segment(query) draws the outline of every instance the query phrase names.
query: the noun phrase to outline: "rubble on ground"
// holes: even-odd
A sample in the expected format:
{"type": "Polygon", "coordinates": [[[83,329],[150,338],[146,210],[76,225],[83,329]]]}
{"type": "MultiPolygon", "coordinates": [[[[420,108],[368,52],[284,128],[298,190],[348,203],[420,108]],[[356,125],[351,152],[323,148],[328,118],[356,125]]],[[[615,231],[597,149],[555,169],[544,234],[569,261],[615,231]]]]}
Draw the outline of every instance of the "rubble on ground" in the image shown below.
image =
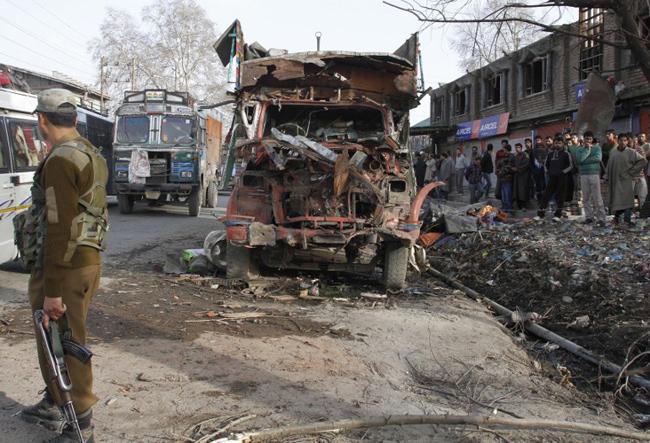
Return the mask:
{"type": "MultiPolygon", "coordinates": [[[[526,219],[494,229],[462,234],[441,236],[427,251],[430,262],[435,267],[506,307],[542,315],[541,323],[546,327],[615,362],[622,363],[650,347],[650,338],[647,333],[650,314],[650,306],[647,302],[650,292],[650,232],[641,229],[631,230],[585,225],[575,221],[549,222],[526,219]]],[[[641,359],[634,364],[642,367],[645,362],[641,359]]]]}

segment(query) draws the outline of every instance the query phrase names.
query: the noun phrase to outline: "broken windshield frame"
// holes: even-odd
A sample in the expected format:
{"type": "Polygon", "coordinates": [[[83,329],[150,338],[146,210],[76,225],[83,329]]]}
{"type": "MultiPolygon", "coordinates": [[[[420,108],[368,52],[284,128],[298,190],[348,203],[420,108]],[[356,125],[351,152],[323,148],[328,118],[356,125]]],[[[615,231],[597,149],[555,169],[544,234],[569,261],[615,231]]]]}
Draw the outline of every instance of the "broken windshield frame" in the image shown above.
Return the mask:
{"type": "Polygon", "coordinates": [[[321,106],[290,104],[282,104],[282,106],[274,105],[268,106],[265,113],[264,136],[270,136],[272,127],[290,135],[302,135],[312,139],[327,142],[340,142],[345,141],[354,142],[373,141],[380,142],[385,133],[384,114],[379,110],[371,107],[355,106],[321,106]]]}
{"type": "Polygon", "coordinates": [[[117,142],[122,143],[147,143],[149,139],[150,123],[148,116],[124,116],[119,118],[117,125],[117,142]]]}

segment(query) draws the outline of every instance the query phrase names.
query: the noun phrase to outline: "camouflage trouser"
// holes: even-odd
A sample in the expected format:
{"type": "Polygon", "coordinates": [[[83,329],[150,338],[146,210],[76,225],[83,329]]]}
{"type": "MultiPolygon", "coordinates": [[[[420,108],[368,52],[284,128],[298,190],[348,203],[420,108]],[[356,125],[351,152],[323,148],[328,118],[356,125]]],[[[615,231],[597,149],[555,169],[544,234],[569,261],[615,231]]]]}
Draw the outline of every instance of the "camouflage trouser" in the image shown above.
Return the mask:
{"type": "MultiPolygon", "coordinates": [[[[93,265],[81,268],[66,270],[64,275],[64,292],[61,296],[66,309],[66,315],[69,327],[72,331],[72,339],[79,344],[86,345],[86,319],[90,301],[98,289],[100,277],[100,265],[93,265]]],[[[65,358],[72,384],[71,394],[75,410],[79,415],[91,408],[99,399],[92,393],[92,373],[91,360],[84,364],[72,357],[66,356],[65,358]]],[[[44,281],[42,271],[33,271],[29,281],[29,298],[32,310],[42,309],[44,300],[44,281]]],[[[46,368],[46,363],[38,332],[36,336],[39,363],[42,375],[50,393],[59,406],[61,403],[57,389],[48,376],[46,368]]]]}

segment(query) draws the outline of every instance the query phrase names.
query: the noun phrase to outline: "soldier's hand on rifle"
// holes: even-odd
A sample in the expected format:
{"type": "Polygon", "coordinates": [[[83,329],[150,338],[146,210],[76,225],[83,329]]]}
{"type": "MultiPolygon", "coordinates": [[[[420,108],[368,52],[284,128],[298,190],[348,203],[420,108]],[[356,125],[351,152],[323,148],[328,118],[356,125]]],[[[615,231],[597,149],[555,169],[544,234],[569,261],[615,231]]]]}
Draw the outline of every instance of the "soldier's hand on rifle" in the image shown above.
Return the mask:
{"type": "Polygon", "coordinates": [[[45,297],[43,306],[43,310],[45,314],[43,320],[43,324],[46,329],[49,327],[49,319],[57,320],[66,312],[66,307],[63,303],[61,297],[45,297]]]}

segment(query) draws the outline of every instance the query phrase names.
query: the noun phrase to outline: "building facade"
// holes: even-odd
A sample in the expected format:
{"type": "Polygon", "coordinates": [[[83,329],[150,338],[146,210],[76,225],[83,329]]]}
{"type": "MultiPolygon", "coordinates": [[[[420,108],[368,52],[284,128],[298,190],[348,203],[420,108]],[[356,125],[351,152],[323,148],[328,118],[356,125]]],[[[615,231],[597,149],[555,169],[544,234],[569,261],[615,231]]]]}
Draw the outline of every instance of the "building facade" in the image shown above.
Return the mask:
{"type": "MultiPolygon", "coordinates": [[[[631,51],[560,32],[555,32],[478,70],[469,73],[432,91],[430,125],[433,146],[439,151],[450,150],[461,147],[469,151],[472,146],[484,147],[491,142],[497,150],[502,139],[508,139],[511,144],[540,135],[544,137],[573,127],[576,112],[583,94],[586,77],[592,72],[602,75],[614,86],[617,97],[616,112],[611,127],[618,131],[640,132],[650,130],[650,84],[636,65],[631,51]]],[[[580,18],[578,22],[562,28],[572,33],[588,36],[605,34],[609,40],[618,33],[616,17],[598,8],[580,9],[580,18]]],[[[619,35],[618,40],[624,44],[624,39],[619,35]]]]}
{"type": "Polygon", "coordinates": [[[90,110],[104,115],[107,108],[107,103],[110,97],[91,87],[61,73],[57,72],[50,74],[45,74],[10,65],[0,64],[0,71],[8,83],[4,87],[15,89],[34,94],[37,94],[45,89],[56,88],[64,88],[69,90],[75,94],[79,99],[78,105],[90,110]]]}

